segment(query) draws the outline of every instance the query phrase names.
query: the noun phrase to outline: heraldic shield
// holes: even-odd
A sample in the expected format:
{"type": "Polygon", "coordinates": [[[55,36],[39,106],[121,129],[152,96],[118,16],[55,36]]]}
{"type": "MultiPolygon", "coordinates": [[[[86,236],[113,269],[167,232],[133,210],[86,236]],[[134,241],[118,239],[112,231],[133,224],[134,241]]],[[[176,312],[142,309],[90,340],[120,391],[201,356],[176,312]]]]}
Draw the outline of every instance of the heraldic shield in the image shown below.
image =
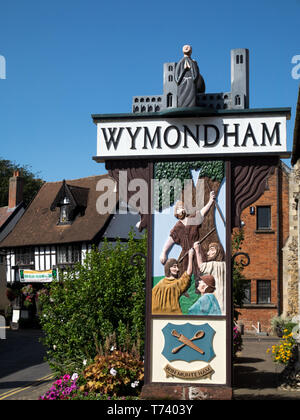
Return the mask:
{"type": "Polygon", "coordinates": [[[182,360],[188,362],[199,360],[207,362],[211,361],[215,355],[213,348],[213,338],[216,331],[207,323],[198,325],[194,325],[189,323],[179,325],[177,324],[168,323],[162,330],[165,340],[165,345],[162,354],[169,361],[182,360]]]}

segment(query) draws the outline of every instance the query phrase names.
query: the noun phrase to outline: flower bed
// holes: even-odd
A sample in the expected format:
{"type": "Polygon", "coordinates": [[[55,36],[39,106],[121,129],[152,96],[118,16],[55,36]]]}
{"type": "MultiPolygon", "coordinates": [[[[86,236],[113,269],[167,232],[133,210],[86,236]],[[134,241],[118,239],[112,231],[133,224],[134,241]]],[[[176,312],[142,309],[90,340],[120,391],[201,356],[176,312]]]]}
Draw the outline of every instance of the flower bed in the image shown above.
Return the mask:
{"type": "Polygon", "coordinates": [[[271,350],[271,354],[274,362],[280,364],[288,365],[288,364],[292,358],[294,353],[293,351],[296,343],[295,339],[293,337],[293,333],[288,331],[286,328],[283,332],[283,336],[278,345],[273,345],[271,349],[267,349],[268,354],[271,350]]]}

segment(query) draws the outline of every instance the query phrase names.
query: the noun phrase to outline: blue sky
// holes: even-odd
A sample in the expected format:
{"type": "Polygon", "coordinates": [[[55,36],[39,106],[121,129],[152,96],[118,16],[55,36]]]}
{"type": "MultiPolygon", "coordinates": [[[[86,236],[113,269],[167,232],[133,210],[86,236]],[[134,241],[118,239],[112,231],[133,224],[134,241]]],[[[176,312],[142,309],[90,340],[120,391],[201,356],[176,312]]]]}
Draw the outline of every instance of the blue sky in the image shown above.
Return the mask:
{"type": "Polygon", "coordinates": [[[22,165],[28,165],[46,181],[55,181],[95,175],[105,171],[104,166],[93,161],[92,156],[96,155],[96,129],[90,114],[131,112],[132,95],[162,94],[162,63],[180,60],[182,45],[189,43],[193,48],[193,58],[197,60],[209,92],[230,91],[230,50],[234,48],[248,48],[250,52],[250,108],[292,107],[292,117],[288,124],[288,147],[291,151],[296,102],[300,80],[292,78],[292,57],[300,55],[299,30],[300,0],[254,0],[247,2],[236,0],[201,1],[155,0],[102,1],[98,0],[28,0],[0,1],[0,54],[6,59],[6,80],[0,79],[0,158],[8,159],[22,165]]]}

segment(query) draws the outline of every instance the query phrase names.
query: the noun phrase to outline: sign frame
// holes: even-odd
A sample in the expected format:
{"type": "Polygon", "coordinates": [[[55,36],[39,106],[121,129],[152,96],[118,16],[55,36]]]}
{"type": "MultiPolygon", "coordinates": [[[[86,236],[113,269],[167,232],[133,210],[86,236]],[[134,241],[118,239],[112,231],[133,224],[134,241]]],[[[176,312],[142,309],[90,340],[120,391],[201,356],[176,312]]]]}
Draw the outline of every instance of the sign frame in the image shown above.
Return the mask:
{"type": "MultiPolygon", "coordinates": [[[[194,387],[205,390],[211,398],[216,395],[222,395],[221,399],[228,399],[232,398],[233,376],[233,318],[232,285],[232,246],[231,242],[232,228],[236,225],[233,216],[235,208],[234,194],[235,190],[234,182],[235,178],[234,171],[241,159],[247,167],[249,158],[259,165],[263,165],[262,160],[271,160],[273,165],[278,165],[281,158],[289,158],[291,153],[286,150],[286,138],[284,147],[279,150],[272,151],[264,149],[258,152],[252,150],[248,152],[246,146],[242,152],[237,146],[228,153],[220,151],[214,152],[212,147],[207,153],[190,153],[163,155],[155,154],[118,154],[116,149],[109,155],[103,156],[99,155],[92,157],[97,163],[105,162],[111,176],[118,182],[117,168],[130,168],[134,161],[139,161],[147,175],[148,180],[154,180],[154,163],[165,161],[170,162],[200,160],[222,160],[225,164],[226,190],[226,254],[225,258],[226,266],[226,315],[209,316],[209,320],[225,322],[226,338],[226,378],[224,383],[198,383],[185,381],[173,383],[167,382],[156,382],[152,380],[152,355],[153,323],[157,320],[164,320],[192,322],[193,318],[206,323],[208,316],[178,315],[153,315],[151,308],[152,304],[153,252],[153,211],[150,207],[148,214],[144,215],[148,232],[148,255],[146,269],[146,312],[145,363],[145,383],[142,393],[143,399],[150,399],[161,398],[162,388],[170,398],[175,397],[176,392],[175,388],[179,386],[184,390],[194,387]]],[[[196,108],[185,108],[168,110],[160,112],[133,114],[96,114],[92,115],[95,124],[99,125],[109,123],[122,124],[134,121],[170,120],[170,123],[180,119],[184,121],[188,118],[198,119],[201,125],[201,118],[235,117],[250,118],[269,116],[285,118],[285,122],[291,118],[291,108],[243,109],[231,109],[221,110],[202,108],[196,108]]],[[[152,203],[152,190],[148,187],[148,203],[152,203]]],[[[271,146],[274,139],[268,138],[271,146]]],[[[286,123],[284,129],[286,134],[286,123]]]]}
{"type": "Polygon", "coordinates": [[[219,147],[215,148],[211,146],[215,140],[215,130],[211,128],[214,124],[207,124],[213,121],[217,122],[220,131],[220,125],[223,120],[228,121],[232,120],[241,121],[251,118],[252,121],[259,120],[258,124],[264,124],[264,118],[268,119],[278,117],[278,124],[290,119],[290,108],[245,109],[241,110],[211,110],[196,108],[192,108],[182,111],[176,110],[134,115],[130,114],[92,114],[93,121],[97,126],[97,155],[92,158],[97,162],[102,163],[108,160],[127,159],[149,159],[181,157],[184,153],[185,158],[201,156],[205,155],[206,157],[215,156],[215,157],[253,155],[278,155],[282,158],[288,158],[291,153],[286,151],[286,127],[278,126],[281,134],[285,136],[283,145],[276,147],[267,145],[268,136],[272,134],[276,127],[262,127],[262,135],[267,138],[262,140],[260,145],[256,140],[254,131],[251,126],[243,129],[243,135],[239,140],[238,146],[234,144],[230,147],[226,146],[234,137],[232,128],[228,129],[225,147],[219,147]],[[195,126],[197,121],[204,124],[199,131],[200,141],[207,142],[206,146],[196,147],[192,135],[195,135],[197,130],[189,130],[189,144],[194,147],[187,147],[187,140],[184,148],[176,150],[176,134],[169,148],[165,146],[164,138],[166,131],[173,127],[175,132],[177,130],[178,120],[188,121],[193,120],[195,126]],[[157,144],[156,131],[150,133],[147,126],[137,126],[143,123],[153,125],[155,120],[165,126],[160,135],[161,139],[157,144]],[[123,135],[127,135],[128,146],[123,152],[119,153],[118,148],[123,135]],[[142,135],[146,142],[139,152],[137,145],[138,135],[142,135]],[[105,133],[106,143],[110,144],[108,152],[103,153],[103,145],[104,137],[101,133],[105,133]],[[213,140],[209,139],[208,130],[213,132],[213,140]],[[111,142],[111,133],[114,133],[115,142],[111,142]],[[134,131],[131,131],[130,124],[135,124],[134,131]],[[252,142],[254,147],[248,147],[252,142]],[[104,126],[108,128],[106,133],[104,126]],[[204,141],[203,137],[208,136],[204,141]],[[264,141],[265,146],[261,146],[264,141]],[[259,146],[257,149],[255,142],[259,146]]]}

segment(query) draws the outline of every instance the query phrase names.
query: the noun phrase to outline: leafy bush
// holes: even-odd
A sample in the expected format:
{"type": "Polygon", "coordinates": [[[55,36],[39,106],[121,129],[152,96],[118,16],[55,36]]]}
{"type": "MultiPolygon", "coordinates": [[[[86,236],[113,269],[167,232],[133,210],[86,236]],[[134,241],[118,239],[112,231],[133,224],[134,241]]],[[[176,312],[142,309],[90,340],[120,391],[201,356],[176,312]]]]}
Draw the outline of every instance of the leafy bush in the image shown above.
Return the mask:
{"type": "MultiPolygon", "coordinates": [[[[243,302],[245,298],[246,279],[243,273],[244,267],[241,261],[234,260],[232,269],[233,283],[233,295],[234,315],[234,319],[237,320],[240,314],[236,308],[243,306],[243,302]]],[[[242,244],[244,240],[244,231],[242,228],[234,230],[232,237],[232,253],[233,255],[238,252],[240,252],[242,248],[242,244]]]]}
{"type": "Polygon", "coordinates": [[[237,353],[238,352],[242,351],[243,347],[243,342],[241,333],[236,325],[233,328],[233,356],[236,357],[237,353]]]}
{"type": "Polygon", "coordinates": [[[128,243],[118,241],[114,244],[105,241],[100,251],[94,248],[91,252],[87,253],[85,261],[66,274],[61,279],[50,284],[48,294],[44,294],[39,297],[42,309],[40,322],[45,335],[44,343],[47,349],[47,358],[52,369],[61,374],[79,372],[83,369],[83,361],[88,364],[92,361],[99,352],[99,348],[104,345],[106,339],[114,332],[116,333],[116,344],[118,348],[126,349],[134,343],[139,343],[139,352],[143,352],[145,305],[145,260],[143,259],[136,265],[131,265],[131,258],[136,253],[146,254],[146,236],[141,240],[137,241],[131,232],[128,243]]]}
{"type": "Polygon", "coordinates": [[[272,332],[281,338],[285,329],[288,334],[292,332],[293,328],[299,324],[295,322],[290,318],[286,318],[281,315],[279,316],[275,316],[271,319],[270,323],[271,321],[272,332]]]}
{"type": "Polygon", "coordinates": [[[138,395],[144,379],[144,364],[136,354],[114,350],[109,354],[96,356],[94,363],[85,369],[83,375],[87,383],[80,388],[80,392],[93,393],[97,393],[115,396],[129,396],[138,395]]]}
{"type": "Polygon", "coordinates": [[[267,350],[268,354],[271,350],[272,357],[274,362],[280,364],[288,365],[289,361],[290,362],[294,355],[294,350],[296,343],[295,339],[293,337],[293,333],[288,331],[289,330],[285,329],[284,332],[282,339],[277,345],[273,345],[272,348],[267,350]]]}

